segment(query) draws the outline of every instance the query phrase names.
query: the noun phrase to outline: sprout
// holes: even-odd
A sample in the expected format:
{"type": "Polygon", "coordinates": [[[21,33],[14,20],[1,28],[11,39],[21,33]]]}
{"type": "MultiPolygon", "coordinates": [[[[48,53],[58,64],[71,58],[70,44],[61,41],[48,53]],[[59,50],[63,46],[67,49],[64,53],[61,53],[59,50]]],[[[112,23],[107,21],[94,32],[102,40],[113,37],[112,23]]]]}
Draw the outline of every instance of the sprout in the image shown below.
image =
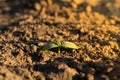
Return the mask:
{"type": "Polygon", "coordinates": [[[58,48],[58,54],[60,54],[60,49],[61,47],[66,48],[74,49],[78,49],[79,47],[75,44],[71,42],[67,41],[62,41],[62,42],[59,40],[51,42],[50,42],[43,46],[42,51],[44,51],[54,48],[58,48]]]}

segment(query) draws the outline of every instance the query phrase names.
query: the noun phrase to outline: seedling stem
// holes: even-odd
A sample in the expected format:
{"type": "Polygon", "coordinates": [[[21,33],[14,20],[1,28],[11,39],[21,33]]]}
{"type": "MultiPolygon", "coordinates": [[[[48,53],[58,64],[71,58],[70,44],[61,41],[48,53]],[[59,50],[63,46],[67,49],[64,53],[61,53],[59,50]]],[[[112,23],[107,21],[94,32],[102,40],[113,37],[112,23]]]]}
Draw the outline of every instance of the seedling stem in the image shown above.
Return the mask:
{"type": "Polygon", "coordinates": [[[60,53],[61,41],[59,40],[57,40],[58,49],[58,53],[60,56],[60,53]]]}

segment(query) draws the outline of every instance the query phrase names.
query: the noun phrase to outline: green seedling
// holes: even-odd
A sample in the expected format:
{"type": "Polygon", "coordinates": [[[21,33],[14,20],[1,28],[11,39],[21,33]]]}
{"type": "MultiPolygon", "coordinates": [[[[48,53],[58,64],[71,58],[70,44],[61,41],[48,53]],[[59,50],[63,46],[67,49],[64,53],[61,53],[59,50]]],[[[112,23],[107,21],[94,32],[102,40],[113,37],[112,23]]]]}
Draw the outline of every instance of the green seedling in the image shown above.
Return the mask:
{"type": "Polygon", "coordinates": [[[58,48],[58,54],[60,54],[60,49],[61,47],[65,48],[78,49],[79,47],[75,44],[71,42],[67,41],[62,41],[58,40],[56,41],[50,42],[43,46],[42,51],[44,51],[54,48],[58,48]]]}

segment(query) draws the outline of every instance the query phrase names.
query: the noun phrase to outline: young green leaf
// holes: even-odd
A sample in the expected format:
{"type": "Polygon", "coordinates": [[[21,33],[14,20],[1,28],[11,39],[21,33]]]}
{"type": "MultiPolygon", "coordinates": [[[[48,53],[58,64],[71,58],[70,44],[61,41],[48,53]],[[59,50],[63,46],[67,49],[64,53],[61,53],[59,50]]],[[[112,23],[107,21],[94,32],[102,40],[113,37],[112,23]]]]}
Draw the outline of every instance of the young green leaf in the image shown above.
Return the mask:
{"type": "Polygon", "coordinates": [[[42,51],[49,50],[49,49],[58,47],[59,46],[55,43],[57,42],[50,42],[46,44],[42,49],[42,51]]]}
{"type": "Polygon", "coordinates": [[[65,41],[64,40],[61,44],[61,46],[67,48],[78,49],[79,47],[75,44],[71,42],[65,41]]]}
{"type": "Polygon", "coordinates": [[[59,48],[60,45],[61,47],[61,41],[60,40],[56,40],[58,41],[56,42],[59,48]]]}

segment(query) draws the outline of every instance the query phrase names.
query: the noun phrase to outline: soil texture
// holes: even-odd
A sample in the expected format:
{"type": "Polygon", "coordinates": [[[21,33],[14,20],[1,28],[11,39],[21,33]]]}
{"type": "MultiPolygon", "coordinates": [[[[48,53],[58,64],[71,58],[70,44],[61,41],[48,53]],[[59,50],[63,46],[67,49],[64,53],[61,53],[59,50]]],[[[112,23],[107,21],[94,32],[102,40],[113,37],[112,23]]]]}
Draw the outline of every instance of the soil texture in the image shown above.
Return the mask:
{"type": "Polygon", "coordinates": [[[23,0],[25,1],[15,0],[10,1],[8,0],[2,0],[0,3],[0,80],[120,80],[120,4],[120,0],[23,0]],[[75,50],[71,49],[62,49],[59,56],[55,49],[45,51],[41,51],[42,47],[47,43],[51,41],[57,41],[55,40],[68,41],[75,43],[80,48],[75,50]]]}

